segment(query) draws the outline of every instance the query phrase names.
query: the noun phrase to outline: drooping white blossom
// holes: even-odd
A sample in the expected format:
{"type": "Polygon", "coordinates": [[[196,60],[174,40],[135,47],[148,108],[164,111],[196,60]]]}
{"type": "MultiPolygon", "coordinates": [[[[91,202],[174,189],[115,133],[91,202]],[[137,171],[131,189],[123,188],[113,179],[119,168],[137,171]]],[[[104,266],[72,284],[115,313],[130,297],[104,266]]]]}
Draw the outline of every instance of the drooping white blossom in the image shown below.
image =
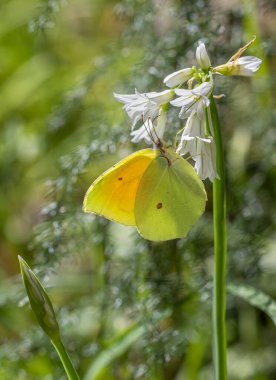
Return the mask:
{"type": "Polygon", "coordinates": [[[210,136],[209,138],[204,139],[196,138],[197,142],[197,153],[194,157],[195,165],[195,169],[197,173],[202,180],[209,178],[213,182],[215,178],[219,178],[217,174],[216,167],[216,147],[214,139],[210,136]]]}
{"type": "Polygon", "coordinates": [[[203,179],[209,178],[212,182],[216,176],[217,178],[216,165],[216,156],[215,143],[213,137],[209,133],[209,132],[213,133],[213,128],[210,121],[209,107],[207,111],[209,129],[207,132],[207,123],[206,114],[200,118],[198,117],[197,113],[193,113],[187,120],[186,124],[183,131],[177,151],[180,155],[184,155],[188,154],[195,162],[195,169],[200,178],[203,179]]]}
{"type": "Polygon", "coordinates": [[[206,50],[205,45],[204,43],[199,43],[199,45],[196,50],[196,58],[199,65],[202,69],[206,69],[210,68],[211,64],[210,59],[206,50]]]}
{"type": "Polygon", "coordinates": [[[179,85],[181,85],[191,78],[192,78],[194,71],[194,69],[192,68],[184,68],[186,69],[179,70],[165,77],[164,82],[168,87],[175,87],[179,85]]]}
{"type": "Polygon", "coordinates": [[[185,126],[183,130],[177,150],[177,153],[184,155],[188,154],[192,157],[196,155],[197,150],[196,145],[197,143],[195,137],[201,138],[205,138],[205,118],[201,118],[201,120],[197,115],[197,113],[194,113],[188,118],[185,126]]]}
{"type": "Polygon", "coordinates": [[[144,122],[148,119],[154,120],[159,114],[160,107],[168,102],[172,99],[174,95],[171,90],[167,90],[160,92],[139,93],[136,89],[135,94],[123,95],[115,93],[114,94],[115,99],[124,104],[123,108],[128,115],[132,122],[133,127],[140,121],[144,122]]]}
{"type": "Polygon", "coordinates": [[[232,61],[230,61],[225,64],[218,66],[214,69],[214,73],[218,73],[224,75],[248,76],[253,76],[254,74],[259,68],[262,62],[262,60],[256,57],[252,56],[247,56],[243,57],[240,57],[232,61]]]}
{"type": "Polygon", "coordinates": [[[191,90],[181,89],[176,89],[175,94],[179,97],[169,102],[174,106],[181,107],[180,114],[179,112],[179,117],[183,119],[188,117],[192,114],[196,112],[200,118],[204,116],[204,109],[209,106],[210,102],[209,97],[211,95],[213,88],[212,82],[205,82],[191,90]]]}

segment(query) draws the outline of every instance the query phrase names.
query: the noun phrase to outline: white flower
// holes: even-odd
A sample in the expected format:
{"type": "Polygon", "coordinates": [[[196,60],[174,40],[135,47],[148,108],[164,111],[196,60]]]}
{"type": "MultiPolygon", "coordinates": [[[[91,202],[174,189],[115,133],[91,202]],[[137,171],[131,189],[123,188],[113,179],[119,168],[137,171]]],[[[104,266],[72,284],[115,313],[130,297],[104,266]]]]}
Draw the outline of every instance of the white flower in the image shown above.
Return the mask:
{"type": "Polygon", "coordinates": [[[197,152],[196,147],[196,141],[195,137],[204,138],[205,138],[205,118],[200,119],[197,115],[198,114],[194,113],[188,118],[181,137],[179,145],[177,149],[177,152],[182,155],[189,153],[192,157],[195,156],[196,152],[197,152]]]}
{"type": "Polygon", "coordinates": [[[196,50],[196,58],[199,65],[202,69],[208,69],[211,65],[210,59],[208,55],[206,50],[205,45],[204,43],[199,43],[199,45],[196,50]]]}
{"type": "MultiPolygon", "coordinates": [[[[216,158],[215,143],[213,137],[207,135],[206,126],[206,116],[200,119],[196,113],[193,113],[188,119],[185,127],[182,134],[180,143],[177,149],[177,152],[182,155],[189,154],[195,162],[195,169],[200,178],[203,179],[209,178],[212,182],[216,176],[217,178],[216,169],[216,158]]],[[[212,132],[212,128],[209,120],[209,127],[211,127],[212,132]]]]}
{"type": "Polygon", "coordinates": [[[216,148],[214,139],[210,136],[209,138],[203,139],[197,138],[197,155],[194,156],[195,165],[195,169],[197,173],[202,180],[209,178],[213,182],[214,178],[219,178],[216,171],[216,148]]]}
{"type": "Polygon", "coordinates": [[[247,56],[243,57],[240,57],[234,60],[228,62],[215,68],[214,69],[214,73],[218,73],[224,75],[228,75],[249,76],[253,76],[254,74],[259,68],[262,62],[262,60],[256,57],[252,56],[247,56]]]}
{"type": "Polygon", "coordinates": [[[194,69],[192,68],[187,68],[175,72],[165,77],[164,82],[168,87],[175,87],[182,84],[188,80],[193,76],[194,69]]]}
{"type": "Polygon", "coordinates": [[[166,90],[162,92],[158,92],[140,93],[135,89],[135,94],[125,95],[118,94],[114,93],[115,99],[124,104],[123,108],[126,112],[132,121],[133,127],[137,124],[138,121],[145,121],[149,118],[153,120],[158,116],[159,112],[161,106],[167,103],[172,99],[174,95],[171,90],[166,90]]]}
{"type": "Polygon", "coordinates": [[[181,89],[176,89],[174,93],[180,97],[171,101],[170,103],[175,106],[181,108],[179,115],[180,118],[186,118],[196,112],[201,119],[204,115],[204,109],[209,106],[210,102],[209,98],[208,98],[211,94],[213,87],[210,82],[204,82],[197,87],[191,90],[181,89]]]}
{"type": "Polygon", "coordinates": [[[131,141],[135,143],[137,143],[141,140],[143,139],[147,144],[154,144],[158,142],[158,140],[162,139],[164,134],[166,123],[167,116],[167,112],[161,109],[160,112],[159,116],[155,119],[154,123],[149,119],[146,121],[144,123],[141,127],[136,130],[133,130],[131,133],[132,138],[131,141]]]}

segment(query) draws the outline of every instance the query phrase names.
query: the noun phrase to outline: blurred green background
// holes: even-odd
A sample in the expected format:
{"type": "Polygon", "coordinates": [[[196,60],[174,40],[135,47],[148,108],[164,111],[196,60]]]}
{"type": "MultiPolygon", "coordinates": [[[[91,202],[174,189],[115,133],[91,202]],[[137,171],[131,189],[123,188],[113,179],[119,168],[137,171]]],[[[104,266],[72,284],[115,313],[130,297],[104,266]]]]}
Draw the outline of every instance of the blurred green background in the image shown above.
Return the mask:
{"type": "MultiPolygon", "coordinates": [[[[136,231],[81,212],[82,200],[87,187],[102,171],[137,148],[129,141],[130,122],[112,96],[113,92],[132,93],[136,87],[140,92],[163,90],[162,79],[172,71],[195,64],[195,49],[199,40],[204,41],[214,66],[223,63],[241,46],[256,35],[257,40],[247,53],[262,58],[263,64],[254,79],[216,77],[216,93],[227,95],[219,103],[227,156],[228,226],[229,243],[228,264],[228,282],[258,288],[276,300],[276,187],[275,78],[276,2],[267,0],[122,0],[1,0],[0,7],[0,124],[0,181],[0,258],[0,378],[4,380],[60,380],[66,378],[57,356],[49,342],[40,330],[32,313],[19,274],[18,253],[26,259],[46,286],[57,312],[65,344],[82,378],[87,379],[212,380],[211,333],[212,247],[212,200],[211,185],[206,181],[209,199],[206,212],[187,239],[160,244],[153,244],[143,240],[136,231]]],[[[229,293],[227,300],[227,319],[230,380],[276,380],[276,327],[266,311],[275,316],[275,303],[264,299],[261,310],[229,293]]],[[[176,111],[171,110],[166,138],[169,142],[180,125],[176,111]]],[[[256,291],[251,298],[258,304],[262,304],[262,296],[256,291]]]]}

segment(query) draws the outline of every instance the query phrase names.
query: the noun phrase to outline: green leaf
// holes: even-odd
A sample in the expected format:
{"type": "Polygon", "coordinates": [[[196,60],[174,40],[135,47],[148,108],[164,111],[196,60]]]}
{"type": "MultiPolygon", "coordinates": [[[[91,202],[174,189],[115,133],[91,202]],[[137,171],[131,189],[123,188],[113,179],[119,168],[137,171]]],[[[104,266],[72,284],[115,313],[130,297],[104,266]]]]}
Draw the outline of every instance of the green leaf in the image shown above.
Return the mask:
{"type": "Polygon", "coordinates": [[[143,326],[134,325],[115,338],[112,344],[105,350],[100,353],[93,362],[85,375],[83,380],[94,380],[98,379],[100,375],[102,375],[107,366],[113,361],[119,357],[126,352],[129,347],[140,337],[141,337],[145,330],[143,326]]]}
{"type": "Polygon", "coordinates": [[[230,293],[243,299],[253,306],[254,306],[265,312],[272,320],[276,326],[276,301],[268,295],[260,290],[248,285],[238,284],[228,284],[227,289],[230,293]]]}

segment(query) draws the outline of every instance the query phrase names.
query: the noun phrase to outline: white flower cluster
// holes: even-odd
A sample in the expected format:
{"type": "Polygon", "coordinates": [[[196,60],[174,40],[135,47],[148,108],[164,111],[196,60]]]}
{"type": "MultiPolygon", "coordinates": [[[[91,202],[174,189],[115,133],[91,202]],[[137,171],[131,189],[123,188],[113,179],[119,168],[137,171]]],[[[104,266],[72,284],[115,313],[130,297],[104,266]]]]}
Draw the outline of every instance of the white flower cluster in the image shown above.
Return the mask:
{"type": "Polygon", "coordinates": [[[235,75],[252,76],[258,69],[261,63],[260,59],[249,56],[240,58],[241,55],[254,40],[254,39],[243,47],[225,64],[213,68],[205,47],[204,43],[200,43],[196,50],[196,59],[200,68],[193,67],[179,70],[167,76],[164,80],[164,84],[171,89],[160,92],[139,93],[136,89],[135,94],[127,95],[114,94],[115,98],[124,104],[123,109],[125,110],[132,122],[132,141],[136,143],[143,139],[149,144],[156,143],[154,137],[162,138],[165,130],[166,120],[166,113],[169,103],[174,106],[180,108],[179,118],[187,120],[177,149],[178,153],[182,155],[189,155],[193,160],[195,169],[202,180],[208,178],[212,181],[218,177],[216,169],[216,149],[210,109],[210,97],[213,92],[213,74],[228,75],[235,75]],[[188,89],[179,88],[188,81],[188,89]],[[139,121],[143,123],[138,129],[134,129],[139,121]]]}
{"type": "MultiPolygon", "coordinates": [[[[188,154],[195,162],[195,169],[202,180],[209,178],[212,182],[217,175],[216,170],[216,151],[211,118],[209,109],[210,103],[209,98],[213,91],[213,84],[212,75],[210,74],[207,81],[203,82],[193,89],[175,89],[175,93],[178,97],[170,102],[174,107],[180,107],[179,117],[182,119],[187,119],[180,141],[177,152],[182,155],[188,154]]],[[[211,63],[204,44],[200,43],[196,50],[196,59],[201,69],[208,71],[211,66],[211,63]]],[[[182,80],[179,75],[179,71],[170,75],[164,79],[164,83],[168,85],[168,80],[176,83],[182,80]]]]}

